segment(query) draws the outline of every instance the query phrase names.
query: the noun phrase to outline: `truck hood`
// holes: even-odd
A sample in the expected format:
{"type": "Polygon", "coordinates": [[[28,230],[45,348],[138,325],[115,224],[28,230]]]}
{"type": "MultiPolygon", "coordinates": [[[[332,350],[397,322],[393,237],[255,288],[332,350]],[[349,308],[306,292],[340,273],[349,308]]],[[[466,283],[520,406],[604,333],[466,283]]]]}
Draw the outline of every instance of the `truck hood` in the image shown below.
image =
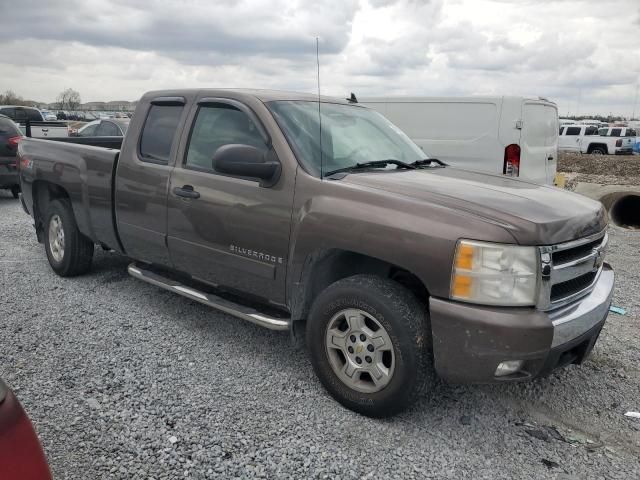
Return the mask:
{"type": "Polygon", "coordinates": [[[524,245],[547,245],[565,242],[602,231],[607,225],[607,214],[601,203],[580,195],[560,189],[499,176],[446,167],[440,168],[386,172],[367,172],[349,174],[340,181],[367,188],[382,190],[400,196],[409,197],[459,211],[501,226],[509,231],[517,243],[524,245]]]}

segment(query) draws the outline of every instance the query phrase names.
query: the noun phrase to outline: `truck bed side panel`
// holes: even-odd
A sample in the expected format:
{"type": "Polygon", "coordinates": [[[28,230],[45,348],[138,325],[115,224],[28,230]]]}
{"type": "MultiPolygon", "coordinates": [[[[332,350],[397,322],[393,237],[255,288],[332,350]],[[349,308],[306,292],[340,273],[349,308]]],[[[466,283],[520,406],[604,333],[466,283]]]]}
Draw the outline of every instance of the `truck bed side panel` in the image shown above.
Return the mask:
{"type": "Polygon", "coordinates": [[[95,242],[106,245],[113,249],[120,250],[118,238],[114,227],[113,216],[112,178],[119,154],[119,150],[33,139],[25,139],[20,143],[19,152],[23,165],[20,172],[25,202],[29,211],[33,213],[33,187],[39,182],[48,182],[62,188],[69,196],[80,231],[95,242]]]}

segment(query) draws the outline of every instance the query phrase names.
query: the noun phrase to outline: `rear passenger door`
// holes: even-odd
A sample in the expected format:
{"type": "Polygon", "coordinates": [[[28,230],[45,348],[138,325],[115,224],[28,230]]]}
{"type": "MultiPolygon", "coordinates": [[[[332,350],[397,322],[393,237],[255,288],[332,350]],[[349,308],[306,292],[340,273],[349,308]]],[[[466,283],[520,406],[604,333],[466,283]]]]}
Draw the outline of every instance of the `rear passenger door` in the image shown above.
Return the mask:
{"type": "Polygon", "coordinates": [[[212,160],[216,150],[225,145],[232,144],[250,145],[260,150],[271,159],[278,159],[268,134],[259,119],[248,106],[235,100],[220,98],[202,98],[192,113],[191,130],[171,176],[168,204],[168,246],[174,267],[208,283],[234,289],[279,303],[284,303],[285,279],[293,197],[293,187],[284,188],[284,173],[277,184],[269,187],[261,186],[257,180],[222,174],[215,170],[212,160]],[[183,191],[196,193],[198,198],[184,198],[183,191]]]}
{"type": "Polygon", "coordinates": [[[118,164],[116,179],[116,215],[119,235],[125,251],[130,257],[147,262],[167,266],[171,265],[166,244],[167,224],[167,198],[169,178],[180,134],[185,121],[187,97],[159,97],[152,100],[147,110],[135,119],[134,131],[139,131],[140,135],[131,135],[126,137],[118,164]]]}

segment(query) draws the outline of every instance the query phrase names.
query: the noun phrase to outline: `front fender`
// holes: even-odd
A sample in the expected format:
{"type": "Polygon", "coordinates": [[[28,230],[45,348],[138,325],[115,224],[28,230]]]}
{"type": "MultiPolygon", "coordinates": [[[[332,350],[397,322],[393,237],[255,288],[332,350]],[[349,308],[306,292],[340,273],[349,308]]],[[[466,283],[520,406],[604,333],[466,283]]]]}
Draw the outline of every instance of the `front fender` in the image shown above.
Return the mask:
{"type": "Polygon", "coordinates": [[[414,274],[425,286],[431,295],[448,297],[452,262],[456,243],[459,238],[490,239],[498,242],[513,243],[513,238],[505,229],[459,211],[398,195],[393,195],[351,184],[299,175],[294,205],[293,224],[290,244],[288,285],[305,282],[303,275],[305,266],[318,260],[318,252],[338,249],[369,256],[397,266],[414,274]]]}

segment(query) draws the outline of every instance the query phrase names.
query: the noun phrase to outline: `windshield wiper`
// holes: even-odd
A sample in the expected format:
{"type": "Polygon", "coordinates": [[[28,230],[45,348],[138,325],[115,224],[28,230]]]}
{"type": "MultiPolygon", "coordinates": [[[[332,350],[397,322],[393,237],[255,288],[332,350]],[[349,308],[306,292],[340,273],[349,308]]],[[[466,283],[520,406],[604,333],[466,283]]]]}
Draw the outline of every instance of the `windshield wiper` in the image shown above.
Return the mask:
{"type": "Polygon", "coordinates": [[[389,165],[395,165],[399,168],[412,169],[416,169],[417,166],[393,159],[389,159],[385,160],[381,160],[365,162],[361,163],[357,163],[351,166],[333,170],[325,173],[324,176],[327,177],[336,174],[336,173],[349,172],[357,170],[363,170],[371,168],[383,168],[389,165]]]}
{"type": "Polygon", "coordinates": [[[437,166],[444,167],[449,165],[445,163],[438,159],[434,158],[426,158],[428,159],[423,159],[415,161],[410,164],[416,168],[417,168],[425,166],[431,166],[433,162],[439,165],[437,166]]]}

